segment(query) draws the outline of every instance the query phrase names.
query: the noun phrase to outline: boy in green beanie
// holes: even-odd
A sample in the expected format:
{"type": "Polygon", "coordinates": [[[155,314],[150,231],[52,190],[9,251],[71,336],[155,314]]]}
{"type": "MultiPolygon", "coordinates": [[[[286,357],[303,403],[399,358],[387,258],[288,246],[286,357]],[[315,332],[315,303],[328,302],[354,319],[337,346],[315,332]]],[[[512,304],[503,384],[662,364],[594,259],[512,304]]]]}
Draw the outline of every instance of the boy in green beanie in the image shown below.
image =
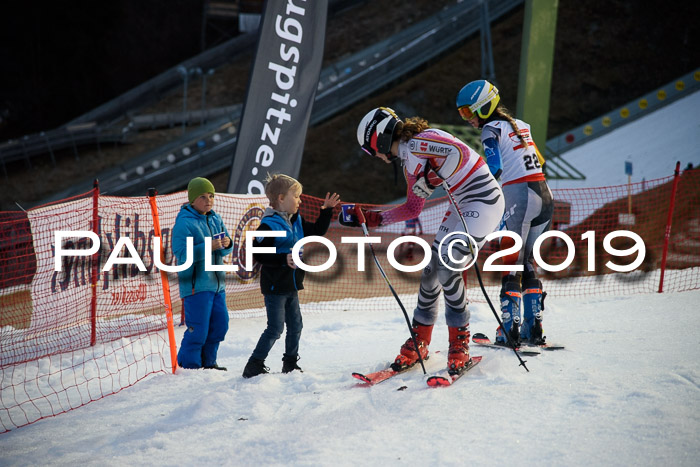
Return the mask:
{"type": "Polygon", "coordinates": [[[191,180],[188,185],[188,197],[190,204],[193,204],[197,198],[206,193],[211,193],[209,194],[215,195],[215,190],[213,185],[207,178],[198,177],[191,180]]]}
{"type": "Polygon", "coordinates": [[[180,295],[184,302],[186,330],[184,334],[178,354],[178,364],[183,368],[199,368],[227,370],[217,364],[217,354],[219,345],[227,333],[229,317],[225,297],[225,273],[221,271],[205,271],[205,237],[211,237],[211,265],[222,265],[224,257],[231,253],[233,244],[221,217],[213,210],[215,191],[213,184],[205,178],[198,177],[192,179],[188,185],[188,203],[182,206],[177,216],[172,233],[172,247],[179,266],[187,262],[187,237],[193,238],[193,261],[190,267],[178,273],[180,295]]]}

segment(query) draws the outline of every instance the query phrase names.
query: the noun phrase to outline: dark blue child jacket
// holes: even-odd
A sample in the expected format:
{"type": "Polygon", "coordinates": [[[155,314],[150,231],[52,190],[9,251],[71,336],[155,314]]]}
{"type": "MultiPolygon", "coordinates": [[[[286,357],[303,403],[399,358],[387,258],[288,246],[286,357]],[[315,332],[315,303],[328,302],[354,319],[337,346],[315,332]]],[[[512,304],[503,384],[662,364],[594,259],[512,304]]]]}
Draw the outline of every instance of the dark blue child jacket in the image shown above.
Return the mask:
{"type": "Polygon", "coordinates": [[[291,253],[292,249],[296,242],[304,237],[314,235],[323,236],[327,231],[330,224],[333,208],[321,209],[318,219],[312,223],[303,219],[299,213],[290,216],[286,213],[282,213],[267,207],[257,231],[286,231],[286,237],[256,237],[253,244],[257,247],[276,247],[276,253],[254,253],[254,259],[262,265],[260,278],[261,292],[265,294],[282,294],[304,289],[303,284],[305,273],[301,268],[294,269],[289,267],[287,263],[287,254],[291,253]]]}

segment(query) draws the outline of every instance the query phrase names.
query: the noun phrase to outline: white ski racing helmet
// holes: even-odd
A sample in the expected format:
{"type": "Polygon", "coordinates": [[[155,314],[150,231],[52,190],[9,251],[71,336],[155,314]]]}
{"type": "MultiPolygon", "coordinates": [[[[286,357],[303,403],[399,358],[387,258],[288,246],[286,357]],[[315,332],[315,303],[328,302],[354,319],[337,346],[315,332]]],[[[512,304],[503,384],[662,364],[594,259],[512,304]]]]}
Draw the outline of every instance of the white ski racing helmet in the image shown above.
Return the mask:
{"type": "Polygon", "coordinates": [[[496,109],[500,100],[498,89],[492,84],[484,79],[470,82],[459,91],[456,102],[457,109],[464,120],[470,120],[475,114],[483,119],[487,119],[496,109]]]}
{"type": "Polygon", "coordinates": [[[396,126],[401,121],[395,112],[391,109],[387,107],[380,107],[374,109],[365,115],[358,126],[357,131],[357,136],[358,142],[364,151],[374,157],[377,153],[386,154],[390,154],[393,133],[396,126]]]}

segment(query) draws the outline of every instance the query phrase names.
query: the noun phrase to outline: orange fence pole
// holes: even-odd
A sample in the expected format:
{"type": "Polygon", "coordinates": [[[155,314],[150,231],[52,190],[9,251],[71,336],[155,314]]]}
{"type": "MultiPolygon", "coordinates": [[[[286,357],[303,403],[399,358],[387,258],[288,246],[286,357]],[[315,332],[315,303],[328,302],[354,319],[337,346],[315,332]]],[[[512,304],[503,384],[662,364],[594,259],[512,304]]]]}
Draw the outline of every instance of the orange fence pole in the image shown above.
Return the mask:
{"type": "MultiPolygon", "coordinates": [[[[90,318],[91,320],[91,332],[90,345],[93,346],[96,344],[96,330],[97,308],[97,283],[99,271],[98,268],[98,263],[100,254],[99,249],[92,257],[92,264],[90,276],[91,298],[90,318]]],[[[92,196],[93,200],[92,225],[92,231],[99,236],[98,228],[99,222],[98,210],[99,198],[99,184],[97,179],[95,179],[93,185],[93,192],[92,196]]]]}
{"type": "MultiPolygon", "coordinates": [[[[166,271],[160,270],[161,282],[163,291],[166,316],[172,368],[174,374],[177,367],[177,347],[175,339],[174,330],[172,307],[169,282],[166,271]]],[[[149,199],[154,225],[154,236],[161,238],[161,231],[159,223],[159,218],[156,199],[157,192],[154,188],[150,188],[148,192],[149,199]]],[[[160,254],[161,263],[165,264],[165,257],[162,239],[161,241],[159,254],[160,254]]]]}
{"type": "Polygon", "coordinates": [[[680,172],[680,162],[678,160],[674,174],[674,181],[673,183],[667,220],[663,250],[661,266],[659,288],[658,293],[663,293],[663,284],[667,258],[668,248],[671,232],[672,218],[675,205],[675,200],[680,172]]]}

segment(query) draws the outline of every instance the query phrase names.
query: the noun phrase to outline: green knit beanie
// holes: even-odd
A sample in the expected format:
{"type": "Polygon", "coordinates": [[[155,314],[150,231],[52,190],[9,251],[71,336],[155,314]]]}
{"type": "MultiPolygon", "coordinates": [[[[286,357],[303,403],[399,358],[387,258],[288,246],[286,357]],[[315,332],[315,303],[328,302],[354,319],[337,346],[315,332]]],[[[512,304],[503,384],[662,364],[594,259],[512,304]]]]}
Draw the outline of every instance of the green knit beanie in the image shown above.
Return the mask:
{"type": "Polygon", "coordinates": [[[200,177],[198,177],[191,180],[188,185],[188,197],[190,204],[194,202],[198,197],[205,193],[210,193],[215,194],[215,189],[212,183],[208,179],[200,177]]]}

